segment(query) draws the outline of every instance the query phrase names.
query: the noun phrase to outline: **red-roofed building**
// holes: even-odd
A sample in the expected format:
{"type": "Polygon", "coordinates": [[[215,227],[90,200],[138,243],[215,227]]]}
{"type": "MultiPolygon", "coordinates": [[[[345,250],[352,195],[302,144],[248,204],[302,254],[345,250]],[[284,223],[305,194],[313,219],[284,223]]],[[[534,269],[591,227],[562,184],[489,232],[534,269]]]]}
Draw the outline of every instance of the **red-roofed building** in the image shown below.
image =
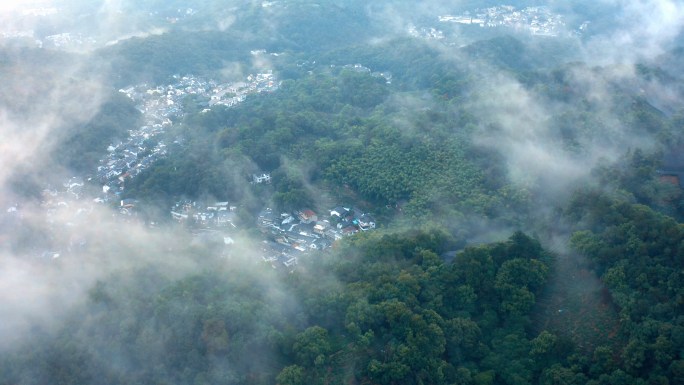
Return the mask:
{"type": "Polygon", "coordinates": [[[318,221],[318,217],[317,217],[316,213],[309,209],[308,209],[300,212],[299,212],[298,216],[301,222],[306,223],[310,223],[318,221]]]}

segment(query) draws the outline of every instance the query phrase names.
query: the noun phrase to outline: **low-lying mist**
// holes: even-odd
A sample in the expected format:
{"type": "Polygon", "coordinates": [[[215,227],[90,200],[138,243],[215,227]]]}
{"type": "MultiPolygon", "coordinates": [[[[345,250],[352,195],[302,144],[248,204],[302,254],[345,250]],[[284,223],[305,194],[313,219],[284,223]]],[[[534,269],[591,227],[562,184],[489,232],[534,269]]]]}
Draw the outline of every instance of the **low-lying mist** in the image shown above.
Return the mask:
{"type": "MultiPolygon", "coordinates": [[[[168,219],[168,207],[156,209],[167,217],[161,223],[121,214],[118,194],[108,203],[96,201],[87,192],[101,190],[96,180],[85,181],[85,192],[68,199],[49,195],[88,175],[63,163],[64,140],[78,128],[87,127],[118,94],[112,82],[121,81],[111,64],[102,62],[101,52],[132,38],[136,42],[166,34],[168,29],[137,19],[135,25],[127,27],[121,1],[102,1],[83,10],[96,15],[98,36],[112,42],[101,51],[78,52],[0,43],[0,246],[0,355],[74,332],[73,353],[111,361],[94,363],[92,367],[106,367],[113,378],[141,368],[135,361],[161,358],[132,356],[135,344],[146,344],[145,352],[183,351],[191,337],[170,335],[173,322],[202,323],[202,354],[209,352],[212,381],[237,382],[231,363],[255,373],[259,365],[274,366],[291,351],[277,351],[288,342],[277,330],[294,330],[307,323],[299,316],[308,299],[296,290],[297,273],[278,272],[262,262],[260,252],[265,242],[256,229],[238,229],[223,243],[198,241],[190,231],[168,219]],[[226,341],[233,338],[245,346],[255,342],[255,350],[242,357],[227,357],[226,341]],[[130,346],[104,346],[108,335],[131,342],[130,346]],[[219,298],[227,298],[212,317],[194,319],[192,314],[209,314],[219,298]],[[120,311],[122,324],[108,324],[107,313],[120,311]],[[138,310],[149,324],[131,326],[138,310]],[[89,346],[90,333],[98,335],[101,346],[89,346]],[[84,330],[69,329],[77,316],[84,330]],[[239,328],[249,328],[249,333],[239,334],[239,328]]],[[[451,207],[425,204],[440,220],[472,244],[506,239],[517,229],[535,232],[546,245],[566,245],[570,227],[554,217],[579,187],[600,185],[595,169],[620,163],[636,148],[652,154],[668,146],[667,139],[681,136],[674,116],[682,107],[681,73],[660,65],[679,43],[684,25],[684,6],[679,1],[659,0],[638,1],[600,0],[600,4],[620,10],[612,29],[592,35],[567,38],[577,50],[566,54],[578,61],[551,68],[534,64],[554,62],[530,60],[519,73],[466,44],[472,40],[456,36],[450,45],[429,39],[422,42],[443,61],[463,71],[465,80],[446,92],[418,89],[400,76],[422,71],[419,67],[395,76],[402,90],[387,82],[389,96],[367,113],[382,117],[382,109],[399,111],[393,121],[381,122],[399,130],[403,144],[419,144],[430,131],[407,117],[439,111],[456,138],[467,133],[473,152],[496,154],[496,192],[510,192],[497,207],[501,222],[480,212],[455,215],[451,207]],[[517,213],[505,200],[525,203],[525,213],[517,213]],[[475,124],[457,126],[465,114],[475,124]],[[557,224],[558,234],[547,229],[557,224]]],[[[360,19],[370,20],[378,36],[368,40],[363,32],[353,37],[373,47],[406,38],[406,27],[448,13],[483,5],[465,1],[452,6],[430,1],[414,6],[390,1],[359,7],[360,19]]],[[[206,1],[181,6],[198,8],[201,16],[208,10],[247,6],[270,34],[253,39],[282,47],[294,58],[314,58],[315,50],[302,44],[317,40],[283,35],[279,28],[297,29],[278,17],[292,11],[280,2],[238,2],[203,7],[206,1]]],[[[263,200],[244,177],[259,169],[254,160],[205,140],[208,153],[221,153],[226,185],[245,184],[232,188],[251,209],[263,200]]],[[[317,207],[331,203],[317,166],[285,153],[276,160],[282,174],[296,182],[317,207]]],[[[207,72],[238,80],[251,68],[283,65],[272,56],[221,57],[223,51],[215,50],[207,72]]],[[[193,32],[227,33],[253,38],[254,31],[240,30],[245,19],[231,15],[186,27],[193,32]]],[[[37,28],[36,21],[18,17],[21,7],[16,4],[0,4],[0,18],[18,29],[37,28]]],[[[334,292],[339,279],[332,274],[320,277],[322,290],[334,292]]],[[[119,101],[130,122],[140,124],[131,102],[119,101]]],[[[377,231],[388,234],[404,232],[389,222],[377,231]]],[[[399,212],[401,202],[383,205],[389,213],[399,212]]],[[[535,42],[527,43],[517,34],[522,45],[541,53],[535,42]]],[[[351,194],[367,205],[373,200],[355,191],[351,194]]],[[[185,379],[181,369],[167,380],[185,379]]],[[[169,29],[182,36],[184,31],[167,22],[169,29]]],[[[399,224],[414,223],[407,215],[399,224]]],[[[322,2],[311,8],[333,6],[322,2]]],[[[440,76],[424,76],[431,82],[440,76]]],[[[220,129],[230,133],[226,122],[220,129]]],[[[182,126],[189,133],[195,126],[182,126]]]]}

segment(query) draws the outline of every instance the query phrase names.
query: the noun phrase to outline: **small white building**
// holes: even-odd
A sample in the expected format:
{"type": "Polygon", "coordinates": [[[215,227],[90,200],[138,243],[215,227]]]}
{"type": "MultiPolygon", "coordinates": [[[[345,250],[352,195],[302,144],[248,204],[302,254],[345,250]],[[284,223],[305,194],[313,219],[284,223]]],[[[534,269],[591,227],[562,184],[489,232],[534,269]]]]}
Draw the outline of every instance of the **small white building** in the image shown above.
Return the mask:
{"type": "Polygon", "coordinates": [[[264,183],[270,183],[271,181],[271,177],[269,173],[265,173],[261,174],[253,174],[252,176],[253,182],[257,184],[264,183]]]}

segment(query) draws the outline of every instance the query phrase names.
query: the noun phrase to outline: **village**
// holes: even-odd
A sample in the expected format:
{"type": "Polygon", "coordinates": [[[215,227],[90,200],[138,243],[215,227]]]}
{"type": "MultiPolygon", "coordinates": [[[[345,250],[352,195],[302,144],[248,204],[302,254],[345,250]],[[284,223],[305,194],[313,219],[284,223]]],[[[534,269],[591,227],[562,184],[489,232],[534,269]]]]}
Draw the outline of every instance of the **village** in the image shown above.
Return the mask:
{"type": "Polygon", "coordinates": [[[413,37],[418,38],[422,38],[428,40],[440,40],[445,39],[445,35],[443,31],[430,27],[431,28],[425,27],[417,27],[411,23],[408,27],[408,34],[413,37]]]}
{"type": "MultiPolygon", "coordinates": [[[[279,85],[271,70],[248,76],[245,82],[219,83],[193,76],[174,76],[174,83],[164,86],[150,87],[144,84],[118,90],[134,101],[137,107],[143,115],[144,125],[129,131],[129,136],[125,141],[111,144],[108,148],[108,155],[100,161],[97,169],[96,178],[103,186],[102,194],[98,199],[104,203],[123,192],[126,180],[134,177],[168,154],[167,143],[156,138],[184,116],[183,105],[185,98],[190,97],[196,98],[205,113],[215,106],[231,107],[244,101],[249,94],[276,91],[279,85]]],[[[172,144],[181,145],[184,138],[175,138],[172,144]]]]}
{"type": "MultiPolygon", "coordinates": [[[[562,15],[553,13],[548,7],[528,7],[518,10],[514,6],[506,5],[501,5],[477,10],[473,12],[465,12],[459,15],[447,15],[439,16],[439,22],[445,22],[472,25],[489,28],[498,27],[507,27],[516,29],[526,31],[533,35],[548,36],[556,37],[560,35],[565,27],[565,23],[562,15]]],[[[580,29],[586,28],[586,23],[580,29]]]]}
{"type": "MultiPolygon", "coordinates": [[[[44,189],[41,206],[45,211],[47,223],[57,225],[65,221],[72,225],[85,222],[98,204],[116,208],[114,219],[121,222],[139,221],[138,214],[142,208],[136,199],[122,198],[127,182],[169,154],[169,146],[183,146],[183,137],[169,138],[164,135],[173,124],[185,116],[183,107],[187,97],[192,97],[204,113],[216,106],[232,107],[242,102],[251,94],[278,90],[279,83],[271,71],[248,76],[244,82],[219,83],[190,75],[174,77],[170,85],[152,87],[144,84],[124,88],[119,91],[135,102],[136,108],[142,113],[143,125],[129,131],[126,139],[109,144],[106,156],[100,159],[94,175],[89,177],[73,177],[57,186],[48,186],[44,189]]],[[[262,262],[291,273],[296,266],[298,257],[326,250],[336,241],[359,232],[368,231],[376,227],[375,218],[353,206],[337,206],[320,215],[306,208],[292,212],[276,212],[270,208],[265,208],[254,218],[258,232],[262,237],[259,254],[262,262]]],[[[227,202],[203,202],[180,199],[170,210],[170,219],[188,227],[196,243],[221,243],[223,256],[228,253],[241,224],[237,217],[238,205],[227,202]]],[[[85,247],[85,239],[73,239],[61,248],[38,251],[41,258],[58,258],[78,247],[85,247]]],[[[272,181],[269,172],[245,176],[253,184],[267,184],[272,181]]],[[[370,69],[357,64],[344,66],[355,71],[370,72],[370,69]]],[[[21,211],[20,207],[12,207],[12,214],[21,211]]],[[[383,75],[389,83],[392,75],[383,75]]],[[[155,223],[151,221],[146,225],[154,227],[155,223]]]]}
{"type": "MultiPolygon", "coordinates": [[[[49,226],[64,225],[70,226],[87,221],[98,204],[116,208],[115,219],[122,222],[133,221],[140,209],[138,201],[130,198],[122,199],[126,182],[168,155],[168,148],[162,137],[173,124],[184,117],[183,105],[184,99],[189,96],[200,102],[204,113],[217,105],[230,107],[242,102],[251,94],[263,92],[272,92],[278,89],[279,83],[271,71],[249,75],[243,82],[220,83],[190,75],[185,76],[175,75],[170,85],[152,87],[145,84],[127,87],[118,91],[135,101],[136,108],[142,113],[143,125],[128,131],[128,137],[124,140],[109,144],[106,154],[99,162],[92,176],[75,176],[58,184],[45,186],[42,192],[41,206],[49,226]]],[[[64,250],[55,249],[37,251],[40,256],[58,257],[76,246],[83,247],[85,241],[80,239],[71,239],[67,245],[62,245],[64,250]]],[[[7,209],[6,216],[21,217],[23,208],[19,205],[15,205],[7,209]]],[[[183,145],[183,137],[173,138],[171,145],[183,145]]]]}
{"type": "MultiPolygon", "coordinates": [[[[360,232],[376,229],[376,222],[373,216],[353,206],[336,206],[327,211],[326,214],[319,214],[307,208],[290,212],[277,212],[270,208],[265,208],[259,212],[256,218],[256,226],[263,238],[259,252],[262,261],[269,264],[275,269],[293,270],[297,265],[298,257],[327,250],[336,241],[360,232]]],[[[237,207],[227,202],[202,203],[196,201],[182,200],[175,203],[170,212],[173,220],[191,229],[196,238],[206,238],[210,235],[228,249],[236,241],[230,236],[238,230],[237,207]]],[[[254,174],[254,178],[262,177],[254,174]]]]}
{"type": "Polygon", "coordinates": [[[320,216],[310,209],[299,210],[294,212],[283,212],[278,214],[268,207],[259,213],[257,224],[262,233],[266,235],[269,239],[263,242],[262,259],[266,262],[270,262],[274,268],[282,266],[289,268],[295,266],[299,256],[318,251],[323,251],[329,248],[335,241],[362,231],[368,231],[376,228],[375,220],[371,215],[353,207],[338,206],[329,210],[329,215],[320,216]]]}

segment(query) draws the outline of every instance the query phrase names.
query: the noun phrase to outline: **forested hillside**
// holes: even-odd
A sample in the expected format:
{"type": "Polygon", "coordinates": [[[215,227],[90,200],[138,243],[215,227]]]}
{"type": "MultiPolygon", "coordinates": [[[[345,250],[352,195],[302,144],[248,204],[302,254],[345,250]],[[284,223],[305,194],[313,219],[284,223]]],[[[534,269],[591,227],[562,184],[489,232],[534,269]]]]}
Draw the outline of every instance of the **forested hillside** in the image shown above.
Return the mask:
{"type": "Polygon", "coordinates": [[[242,383],[270,383],[274,379],[283,384],[371,381],[375,383],[442,383],[491,381],[498,376],[509,381],[528,381],[548,369],[548,362],[563,362],[573,346],[546,332],[529,338],[525,332],[537,290],[544,284],[550,259],[537,242],[519,232],[506,242],[466,249],[452,264],[444,264],[439,255],[453,245],[448,235],[436,229],[379,236],[357,237],[330,254],[305,261],[299,270],[276,287],[268,281],[279,280],[278,274],[245,266],[228,268],[214,265],[215,270],[173,280],[147,268],[122,276],[109,277],[90,290],[86,314],[76,314],[50,345],[37,341],[24,354],[3,361],[3,372],[9,382],[36,383],[80,383],[104,380],[109,383],[153,382],[242,383]],[[243,280],[225,280],[223,276],[243,273],[243,280]],[[28,368],[27,363],[39,361],[43,364],[28,368]]]}
{"type": "MultiPolygon", "coordinates": [[[[245,384],[674,385],[684,383],[684,184],[684,79],[680,66],[681,6],[657,7],[649,1],[620,8],[608,1],[547,5],[520,0],[515,6],[469,1],[458,5],[311,1],[106,2],[81,7],[75,2],[66,17],[18,36],[4,30],[0,44],[0,137],[0,205],[0,341],[0,384],[245,384]],[[83,21],[73,34],[55,34],[75,19],[83,21]]],[[[61,7],[24,10],[13,15],[20,27],[34,13],[48,21],[61,7]]]]}

